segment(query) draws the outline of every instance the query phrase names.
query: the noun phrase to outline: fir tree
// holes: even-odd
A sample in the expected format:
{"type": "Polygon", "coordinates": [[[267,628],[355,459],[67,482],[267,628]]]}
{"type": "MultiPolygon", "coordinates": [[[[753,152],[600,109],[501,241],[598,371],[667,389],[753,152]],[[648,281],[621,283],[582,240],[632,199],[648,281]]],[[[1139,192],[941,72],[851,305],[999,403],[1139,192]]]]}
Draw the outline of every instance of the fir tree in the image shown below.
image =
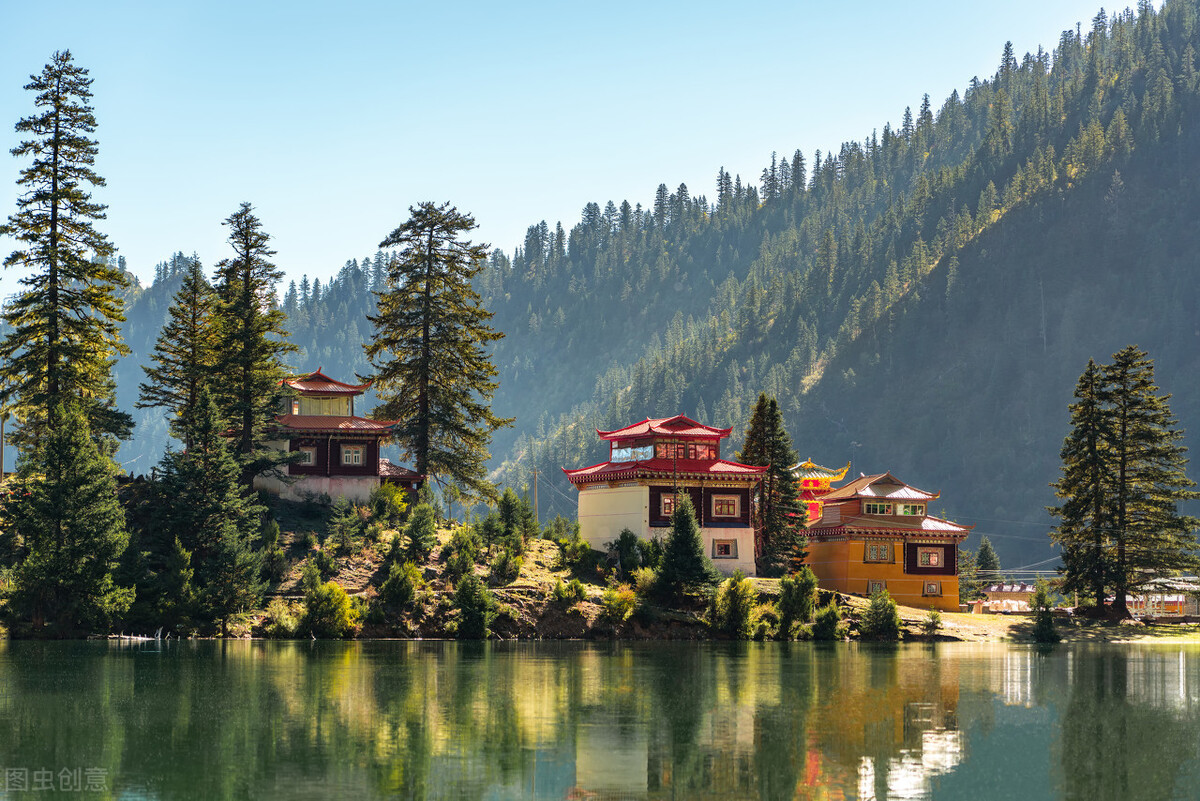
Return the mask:
{"type": "Polygon", "coordinates": [[[196,598],[196,616],[201,621],[218,621],[224,635],[231,615],[257,604],[264,586],[260,578],[261,556],[254,547],[263,509],[241,483],[239,465],[230,451],[221,416],[207,388],[202,386],[194,411],[180,421],[193,446],[185,453],[169,452],[162,460],[163,497],[169,505],[164,509],[164,524],[174,531],[190,554],[196,598]]]}
{"type": "Polygon", "coordinates": [[[287,341],[284,313],[276,306],[275,287],[283,273],[269,260],[276,252],[268,247],[270,237],[263,230],[249,203],[242,203],[239,209],[223,222],[230,229],[229,242],[236,256],[218,262],[216,289],[216,330],[217,356],[213,371],[219,378],[214,384],[215,395],[222,413],[230,426],[234,451],[242,468],[242,481],[249,487],[254,476],[279,464],[286,455],[263,446],[283,396],[282,381],[286,375],[281,358],[298,349],[287,341]]]}
{"type": "Polygon", "coordinates": [[[23,453],[17,479],[5,509],[5,528],[15,531],[22,557],[13,572],[9,610],[20,618],[32,621],[35,632],[45,632],[47,625],[52,633],[63,637],[82,630],[105,632],[114,616],[128,609],[134,595],[131,590],[119,588],[114,581],[114,568],[128,541],[124,514],[116,493],[116,465],[100,451],[79,408],[73,403],[49,407],[45,436],[23,453]]]}
{"type": "Polygon", "coordinates": [[[984,535],[981,539],[979,550],[976,559],[977,570],[981,573],[981,578],[990,581],[1000,580],[1001,563],[988,537],[984,535]]]}
{"type": "MultiPolygon", "coordinates": [[[[1111,510],[1107,501],[1110,473],[1106,452],[1110,436],[1108,415],[1101,398],[1103,379],[1101,369],[1090,359],[1073,392],[1076,402],[1069,406],[1071,430],[1060,453],[1062,461],[1062,477],[1053,485],[1057,496],[1063,500],[1062,506],[1047,507],[1051,515],[1061,521],[1051,533],[1052,539],[1062,547],[1063,591],[1092,593],[1097,611],[1103,609],[1108,576],[1106,548],[1109,535],[1109,514],[1111,510]]],[[[984,569],[981,543],[980,570],[984,569]]]]}
{"type": "Polygon", "coordinates": [[[181,287],[174,296],[167,323],[163,327],[151,355],[156,367],[142,366],[148,380],[140,385],[137,408],[165,407],[170,413],[172,434],[189,448],[191,444],[185,437],[180,420],[195,408],[201,387],[211,378],[216,358],[213,317],[215,301],[214,293],[204,276],[198,259],[192,258],[188,263],[181,287]]]}
{"type": "Polygon", "coordinates": [[[669,597],[679,598],[689,591],[715,586],[720,578],[710,559],[705,554],[700,529],[690,496],[685,492],[680,492],[675,497],[671,531],[666,540],[663,559],[656,588],[669,597]]]}
{"type": "Polygon", "coordinates": [[[118,324],[124,320],[124,303],[119,293],[128,283],[122,272],[107,260],[115,249],[92,223],[105,218],[105,205],[94,203],[84,185],[103,186],[105,181],[92,169],[98,149],[91,135],[97,127],[90,101],[92,80],[73,62],[69,51],[59,51],[25,89],[39,93],[34,101],[40,112],[17,121],[15,130],[26,137],[11,151],[16,157],[32,156],[32,164],[21,171],[16,212],[0,228],[0,236],[12,236],[21,245],[4,260],[5,267],[17,267],[24,275],[19,281],[22,289],[4,309],[3,320],[11,329],[0,344],[0,405],[9,405],[23,425],[16,440],[29,444],[43,437],[49,409],[75,397],[94,434],[127,437],[132,427],[131,417],[112,408],[114,386],[110,374],[115,357],[129,352],[119,338],[118,324]]]}
{"type": "Polygon", "coordinates": [[[785,427],[776,400],[761,392],[747,427],[744,445],[737,458],[744,464],[769,467],[755,491],[759,540],[760,568],[763,573],[792,572],[800,567],[806,555],[797,485],[791,467],[798,461],[785,427]]]}
{"type": "Polygon", "coordinates": [[[1105,386],[1099,397],[1107,408],[1109,445],[1107,455],[1111,481],[1109,522],[1113,551],[1110,561],[1110,584],[1116,595],[1114,613],[1127,616],[1126,592],[1153,578],[1171,575],[1180,570],[1194,570],[1200,563],[1197,557],[1196,518],[1178,513],[1178,502],[1200,498],[1186,472],[1186,448],[1181,444],[1183,434],[1169,408],[1170,394],[1160,396],[1154,381],[1153,362],[1144,351],[1131,344],[1114,355],[1112,364],[1104,369],[1105,386]]]}
{"type": "Polygon", "coordinates": [[[416,472],[455,483],[476,497],[495,498],[496,490],[486,479],[485,467],[492,431],[512,421],[494,416],[489,402],[497,387],[495,369],[485,348],[504,336],[487,326],[491,317],[470,282],[485,264],[486,246],[459,239],[476,226],[474,219],[447,204],[424,203],[410,208],[411,218],[383,240],[380,247],[400,247],[397,257],[389,261],[386,289],[378,294],[378,314],[369,317],[377,332],[365,349],[376,372],[376,384],[382,403],[373,410],[377,418],[398,421],[393,431],[403,453],[413,459],[416,472]]]}

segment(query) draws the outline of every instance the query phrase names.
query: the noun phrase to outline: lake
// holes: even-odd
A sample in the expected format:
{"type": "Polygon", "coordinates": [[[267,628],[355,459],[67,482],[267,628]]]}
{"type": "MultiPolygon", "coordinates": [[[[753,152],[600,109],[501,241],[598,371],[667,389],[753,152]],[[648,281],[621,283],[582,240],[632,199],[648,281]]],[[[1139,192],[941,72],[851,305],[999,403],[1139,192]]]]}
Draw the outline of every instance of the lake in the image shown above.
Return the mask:
{"type": "Polygon", "coordinates": [[[1040,650],[1034,646],[961,644],[911,645],[732,643],[177,642],[0,642],[0,798],[244,799],[1022,799],[1165,799],[1200,797],[1200,645],[1073,645],[1040,650]]]}

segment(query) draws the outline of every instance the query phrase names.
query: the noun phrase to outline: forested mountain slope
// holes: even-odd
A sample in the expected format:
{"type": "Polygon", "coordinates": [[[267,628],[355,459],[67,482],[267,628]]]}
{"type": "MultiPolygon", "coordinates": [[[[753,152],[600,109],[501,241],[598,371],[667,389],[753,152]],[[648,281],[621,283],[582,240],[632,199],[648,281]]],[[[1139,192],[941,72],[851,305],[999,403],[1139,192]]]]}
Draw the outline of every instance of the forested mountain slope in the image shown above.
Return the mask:
{"type": "MultiPolygon", "coordinates": [[[[1046,514],[1072,388],[1088,357],[1102,359],[1132,341],[1151,351],[1183,425],[1200,431],[1193,361],[1200,339],[1195,290],[1200,30],[1196,0],[1170,0],[1157,12],[1150,4],[1065,31],[1054,49],[1020,57],[1004,46],[997,72],[936,104],[927,97],[901,121],[828,153],[775,155],[760,176],[731,176],[720,168],[711,197],[661,185],[649,209],[625,202],[591,203],[573,228],[537,223],[512,255],[494,251],[478,287],[505,337],[494,351],[501,381],[493,408],[518,422],[495,438],[496,480],[521,488],[538,469],[542,516],[573,512],[574,496],[559,470],[601,458],[594,430],[681,411],[741,433],[758,391],[776,394],[800,454],[832,466],[852,459],[855,471],[892,470],[915,485],[943,491],[945,513],[990,534],[1007,566],[1049,558],[1046,514]]],[[[346,266],[327,286],[300,285],[283,296],[300,367],[366,372],[362,349],[382,263],[379,255],[346,266]]],[[[149,352],[158,328],[145,321],[164,314],[173,288],[168,264],[152,288],[137,291],[126,334],[135,352],[118,377],[124,409],[137,386],[125,369],[149,352]]],[[[135,442],[125,447],[144,473],[165,440],[165,427],[143,414],[135,442]]]]}

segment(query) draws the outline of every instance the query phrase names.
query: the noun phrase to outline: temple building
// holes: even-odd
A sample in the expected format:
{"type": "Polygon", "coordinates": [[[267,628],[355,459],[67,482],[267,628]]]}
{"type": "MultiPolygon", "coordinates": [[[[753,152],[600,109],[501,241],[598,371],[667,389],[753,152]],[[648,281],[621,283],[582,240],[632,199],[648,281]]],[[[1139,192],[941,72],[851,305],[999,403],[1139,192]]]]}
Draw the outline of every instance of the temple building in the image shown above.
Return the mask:
{"type": "Polygon", "coordinates": [[[728,575],[738,569],[751,576],[756,574],[755,536],[751,521],[751,495],[766,469],[721,459],[721,440],[729,436],[732,429],[706,426],[681,414],[670,418],[650,419],[613,431],[596,431],[599,437],[610,444],[609,460],[599,464],[574,470],[564,468],[565,475],[578,491],[578,513],[581,535],[594,549],[603,550],[627,528],[642,538],[668,535],[677,491],[688,492],[696,511],[706,552],[720,571],[728,575]]]}
{"type": "Polygon", "coordinates": [[[928,504],[940,496],[908,485],[888,473],[859,477],[844,486],[820,494],[821,515],[806,531],[809,540],[807,561],[824,589],[868,596],[878,589],[885,589],[899,604],[950,611],[959,611],[957,548],[973,527],[959,525],[928,514],[928,504]]]}
{"type": "Polygon", "coordinates": [[[823,506],[823,497],[831,491],[831,483],[843,480],[850,467],[849,462],[839,470],[823,467],[814,463],[809,459],[792,467],[791,471],[796,478],[800,502],[807,512],[806,525],[811,525],[821,518],[823,506]]]}
{"type": "Polygon", "coordinates": [[[371,491],[383,483],[393,483],[414,494],[425,478],[380,456],[380,441],[390,435],[394,423],[355,416],[354,399],[370,388],[371,382],[352,385],[325,376],[320,368],[315,372],[284,380],[284,384],[296,393],[285,402],[286,408],[275,417],[276,427],[270,446],[299,455],[298,460],[285,466],[286,479],[264,475],[255,478],[255,486],[292,501],[323,495],[365,503],[371,491]]]}

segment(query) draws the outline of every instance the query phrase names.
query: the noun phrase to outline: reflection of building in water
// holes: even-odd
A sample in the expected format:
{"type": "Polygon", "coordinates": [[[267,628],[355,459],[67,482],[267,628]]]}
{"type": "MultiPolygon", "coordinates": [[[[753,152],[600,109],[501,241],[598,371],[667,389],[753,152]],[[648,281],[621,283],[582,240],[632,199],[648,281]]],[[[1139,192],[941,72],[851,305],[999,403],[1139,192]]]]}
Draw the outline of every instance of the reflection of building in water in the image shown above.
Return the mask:
{"type": "Polygon", "coordinates": [[[1009,651],[1004,656],[1001,667],[1001,677],[999,691],[1003,704],[1030,707],[1033,703],[1034,655],[1032,651],[1009,651]]]}
{"type": "Polygon", "coordinates": [[[1189,672],[1185,650],[1181,648],[1177,652],[1149,651],[1131,651],[1123,655],[1125,662],[1125,684],[1126,696],[1129,700],[1148,707],[1181,711],[1189,711],[1200,706],[1200,680],[1196,675],[1194,661],[1189,672]]]}
{"type": "Polygon", "coordinates": [[[963,756],[962,732],[955,730],[930,730],[922,733],[920,749],[904,749],[898,756],[890,758],[879,766],[871,756],[862,756],[859,769],[858,795],[859,801],[874,801],[878,799],[924,799],[930,796],[932,778],[949,773],[961,763],[963,756]],[[879,795],[878,788],[886,787],[886,795],[879,795]]]}

